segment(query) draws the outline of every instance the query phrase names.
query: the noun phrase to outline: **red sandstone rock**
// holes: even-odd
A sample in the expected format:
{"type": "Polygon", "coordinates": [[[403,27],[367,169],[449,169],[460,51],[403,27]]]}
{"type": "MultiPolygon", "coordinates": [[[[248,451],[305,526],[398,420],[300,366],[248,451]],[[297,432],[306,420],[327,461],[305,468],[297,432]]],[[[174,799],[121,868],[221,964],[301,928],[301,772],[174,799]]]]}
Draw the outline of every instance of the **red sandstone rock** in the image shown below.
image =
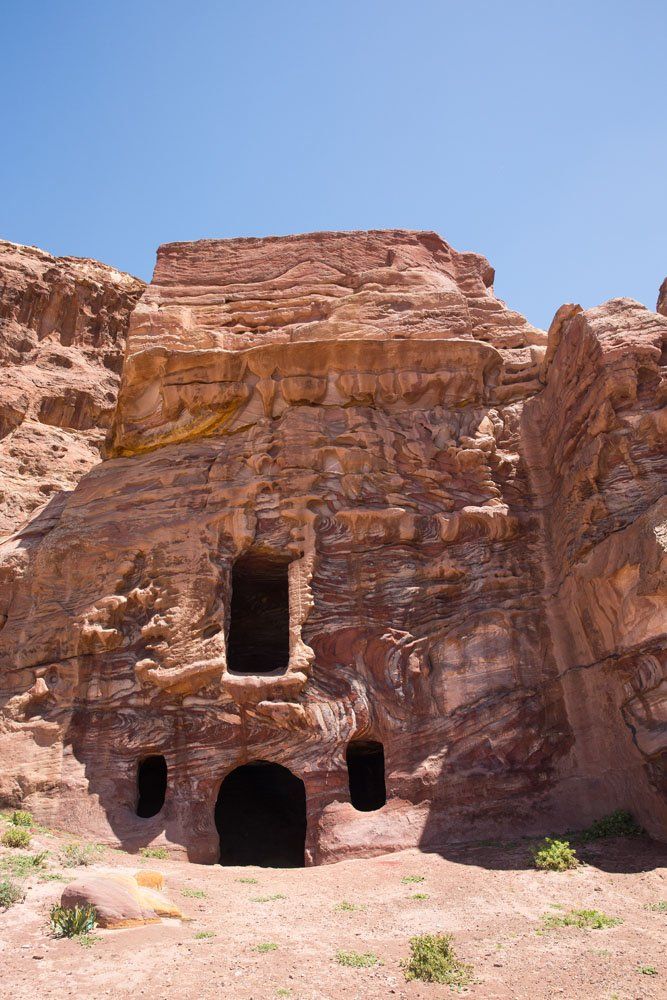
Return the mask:
{"type": "Polygon", "coordinates": [[[667,278],[665,278],[660,287],[657,304],[657,312],[667,316],[667,278]]]}
{"type": "Polygon", "coordinates": [[[0,536],[5,535],[59,491],[72,489],[81,476],[100,460],[100,447],[115,406],[129,314],[145,286],[139,280],[93,261],[73,258],[55,258],[40,250],[0,241],[0,536]]]}
{"type": "Polygon", "coordinates": [[[183,913],[161,892],[135,877],[114,872],[104,874],[96,873],[82,876],[64,888],[61,895],[61,905],[66,908],[88,905],[95,907],[97,925],[103,928],[123,928],[158,922],[163,917],[183,919],[183,913]]]}
{"type": "MultiPolygon", "coordinates": [[[[24,801],[43,821],[65,823],[132,848],[154,841],[181,846],[192,860],[216,861],[220,847],[214,812],[222,779],[247,762],[263,760],[282,765],[304,782],[308,863],[411,846],[580,826],[614,807],[631,807],[654,834],[666,828],[660,790],[665,749],[660,660],[664,646],[663,520],[659,497],[664,478],[664,381],[660,348],[667,320],[623,299],[587,312],[563,306],[546,338],[492,296],[492,270],[482,257],[456,253],[434,234],[382,232],[174,244],[160,249],[154,280],[132,314],[123,377],[106,461],[96,466],[58,506],[26,526],[0,549],[3,764],[0,795],[7,804],[24,801]],[[359,812],[350,801],[346,748],[370,753],[368,740],[383,744],[387,805],[359,812]],[[137,766],[149,755],[163,755],[167,764],[166,796],[153,816],[138,803],[137,766]]],[[[224,847],[237,821],[251,840],[262,821],[225,785],[218,814],[224,847]]],[[[300,793],[285,772],[250,771],[268,796],[283,782],[294,812],[300,793]]],[[[278,797],[272,837],[298,836],[299,817],[282,820],[278,797]]]]}

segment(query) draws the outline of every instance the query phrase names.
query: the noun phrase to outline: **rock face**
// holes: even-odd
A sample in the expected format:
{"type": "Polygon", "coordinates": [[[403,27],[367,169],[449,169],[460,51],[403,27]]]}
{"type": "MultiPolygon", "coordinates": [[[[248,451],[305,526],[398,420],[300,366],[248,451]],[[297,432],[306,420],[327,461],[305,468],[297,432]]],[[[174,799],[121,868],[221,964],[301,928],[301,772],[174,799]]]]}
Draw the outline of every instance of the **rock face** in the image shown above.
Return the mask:
{"type": "Polygon", "coordinates": [[[667,320],[628,299],[617,299],[583,313],[578,306],[562,306],[551,325],[545,368],[546,389],[528,402],[525,409],[527,452],[532,458],[531,471],[544,515],[547,610],[577,754],[576,780],[603,810],[622,800],[633,808],[656,835],[667,836],[667,620],[666,585],[667,557],[667,368],[667,320]],[[656,799],[647,799],[647,789],[656,789],[656,799]]]}
{"type": "Polygon", "coordinates": [[[139,280],[93,261],[71,258],[56,258],[37,249],[0,241],[0,536],[6,535],[59,491],[72,489],[81,476],[100,460],[100,446],[113,414],[118,388],[129,315],[145,286],[139,280]]]}
{"type": "Polygon", "coordinates": [[[667,277],[665,279],[660,287],[657,304],[657,312],[667,316],[667,277]]]}
{"type": "Polygon", "coordinates": [[[582,826],[609,808],[628,807],[657,835],[667,817],[660,789],[665,750],[662,651],[664,647],[664,513],[659,498],[664,472],[664,382],[659,342],[667,335],[667,320],[623,299],[588,312],[564,306],[547,337],[493,297],[493,270],[481,256],[457,253],[435,234],[390,231],[167,245],[160,249],[152,283],[132,313],[121,388],[105,461],[95,467],[59,505],[15,534],[1,549],[3,743],[0,794],[6,803],[25,802],[45,822],[67,823],[130,848],[160,841],[202,862],[227,862],[316,863],[404,847],[582,826]]]}

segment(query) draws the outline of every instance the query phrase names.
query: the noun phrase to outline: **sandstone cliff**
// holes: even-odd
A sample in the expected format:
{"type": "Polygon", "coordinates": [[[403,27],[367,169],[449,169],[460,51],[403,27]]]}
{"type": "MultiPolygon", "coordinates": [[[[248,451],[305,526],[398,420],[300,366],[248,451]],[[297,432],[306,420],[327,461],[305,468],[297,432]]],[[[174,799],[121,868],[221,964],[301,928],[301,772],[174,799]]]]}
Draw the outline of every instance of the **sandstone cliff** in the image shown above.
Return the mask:
{"type": "Polygon", "coordinates": [[[253,760],[283,765],[304,789],[305,858],[311,863],[403,847],[583,825],[611,807],[632,807],[654,834],[663,828],[664,681],[659,661],[664,645],[661,480],[664,486],[664,374],[661,351],[667,320],[623,299],[588,312],[565,306],[546,337],[493,296],[491,266],[479,255],[457,253],[435,234],[393,231],[174,244],[160,248],[154,279],[132,313],[122,380],[106,460],[92,469],[63,501],[8,540],[0,553],[0,645],[3,748],[0,794],[6,803],[24,801],[45,820],[69,823],[132,847],[160,840],[202,862],[219,858],[222,780],[253,760]],[[351,801],[350,748],[383,750],[387,805],[361,812],[351,801]],[[145,762],[158,756],[165,767],[165,796],[157,812],[144,812],[138,780],[145,762]]]}
{"type": "Polygon", "coordinates": [[[533,398],[525,409],[525,434],[545,525],[546,604],[570,722],[574,732],[577,762],[572,780],[582,786],[581,793],[611,810],[620,799],[637,812],[655,835],[667,834],[667,502],[667,319],[628,299],[616,299],[584,312],[577,306],[562,306],[551,325],[543,375],[547,388],[533,398]]]}
{"type": "Polygon", "coordinates": [[[71,490],[84,473],[100,461],[100,447],[115,407],[129,316],[145,285],[139,280],[93,261],[73,258],[55,258],[40,250],[0,241],[0,536],[6,535],[60,490],[71,490]]]}

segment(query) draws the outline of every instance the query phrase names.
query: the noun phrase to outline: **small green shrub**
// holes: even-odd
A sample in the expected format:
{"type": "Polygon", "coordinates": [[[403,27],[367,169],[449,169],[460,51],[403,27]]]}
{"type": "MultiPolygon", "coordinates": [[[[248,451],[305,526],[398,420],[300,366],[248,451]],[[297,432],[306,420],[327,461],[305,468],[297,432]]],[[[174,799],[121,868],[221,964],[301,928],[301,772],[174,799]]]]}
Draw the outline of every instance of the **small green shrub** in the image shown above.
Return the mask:
{"type": "Polygon", "coordinates": [[[164,847],[145,847],[140,849],[140,855],[145,858],[149,858],[161,860],[167,860],[169,857],[169,851],[164,847]]]}
{"type": "Polygon", "coordinates": [[[606,929],[618,925],[623,922],[620,918],[610,917],[599,911],[595,910],[583,909],[579,910],[570,910],[561,917],[554,914],[545,914],[542,919],[545,927],[550,928],[569,926],[588,929],[606,929]]]}
{"type": "Polygon", "coordinates": [[[181,894],[185,897],[196,898],[200,899],[202,898],[206,898],[206,891],[194,889],[186,888],[181,890],[181,894]]]}
{"type": "Polygon", "coordinates": [[[421,893],[415,893],[409,897],[410,900],[415,901],[423,901],[430,899],[429,894],[421,893]]]}
{"type": "Polygon", "coordinates": [[[0,907],[5,909],[22,900],[25,896],[24,891],[20,885],[10,879],[4,879],[0,881],[0,907]]]}
{"type": "Polygon", "coordinates": [[[262,942],[253,948],[253,950],[261,954],[270,952],[274,951],[278,949],[278,945],[273,942],[262,942]]]}
{"type": "Polygon", "coordinates": [[[578,835],[583,841],[587,842],[599,839],[613,837],[629,837],[641,835],[643,831],[629,811],[619,809],[608,815],[597,820],[578,835]]]}
{"type": "Polygon", "coordinates": [[[451,986],[465,986],[472,981],[472,967],[457,958],[452,945],[452,934],[426,934],[416,936],[410,939],[410,957],[402,963],[406,980],[418,980],[426,982],[447,984],[451,986]]]}
{"type": "Polygon", "coordinates": [[[653,976],[657,976],[658,974],[657,970],[653,966],[643,965],[638,966],[638,972],[645,975],[653,976]]]}
{"type": "Polygon", "coordinates": [[[10,822],[15,826],[26,827],[31,827],[33,824],[33,817],[30,812],[21,810],[15,810],[12,814],[10,822]]]}
{"type": "Polygon", "coordinates": [[[1,841],[3,846],[11,848],[26,848],[30,846],[31,840],[30,831],[24,827],[16,826],[11,826],[3,833],[1,841]]]}
{"type": "Polygon", "coordinates": [[[241,877],[236,879],[237,883],[250,884],[258,884],[258,880],[256,878],[248,877],[241,877]]]}
{"type": "Polygon", "coordinates": [[[273,901],[282,900],[286,899],[286,895],[279,893],[267,896],[256,897],[250,900],[256,903],[264,903],[273,901]]]}
{"type": "Polygon", "coordinates": [[[575,852],[567,841],[559,840],[546,837],[542,844],[533,849],[534,866],[539,869],[560,872],[575,868],[579,863],[575,852]]]}
{"type": "Polygon", "coordinates": [[[667,913],[667,901],[658,901],[651,903],[645,904],[644,909],[654,912],[660,912],[667,913]]]}
{"type": "Polygon", "coordinates": [[[84,845],[73,842],[65,845],[62,850],[63,858],[63,862],[66,867],[70,867],[89,866],[98,861],[104,849],[99,845],[84,845]]]}
{"type": "Polygon", "coordinates": [[[409,875],[405,876],[401,879],[402,884],[417,884],[425,882],[425,877],[420,875],[409,875]]]}
{"type": "Polygon", "coordinates": [[[214,932],[206,931],[202,931],[195,933],[194,938],[197,940],[201,940],[213,938],[216,936],[214,932]]]}
{"type": "Polygon", "coordinates": [[[380,964],[377,956],[372,953],[359,953],[355,951],[339,951],[336,955],[336,960],[339,965],[348,967],[361,968],[368,968],[380,964]]]}
{"type": "Polygon", "coordinates": [[[345,912],[352,912],[361,909],[361,907],[353,903],[344,900],[335,906],[335,910],[345,912]]]}
{"type": "Polygon", "coordinates": [[[50,911],[50,922],[52,930],[57,937],[75,937],[88,934],[96,927],[97,915],[94,906],[87,904],[70,908],[55,904],[50,911]]]}
{"type": "Polygon", "coordinates": [[[85,933],[77,937],[78,941],[81,946],[87,949],[91,948],[98,942],[103,939],[99,935],[95,935],[90,933],[85,933]]]}
{"type": "Polygon", "coordinates": [[[0,867],[8,871],[14,876],[20,878],[25,878],[44,868],[46,859],[48,855],[48,851],[43,851],[35,854],[24,854],[7,856],[0,861],[0,867]]]}

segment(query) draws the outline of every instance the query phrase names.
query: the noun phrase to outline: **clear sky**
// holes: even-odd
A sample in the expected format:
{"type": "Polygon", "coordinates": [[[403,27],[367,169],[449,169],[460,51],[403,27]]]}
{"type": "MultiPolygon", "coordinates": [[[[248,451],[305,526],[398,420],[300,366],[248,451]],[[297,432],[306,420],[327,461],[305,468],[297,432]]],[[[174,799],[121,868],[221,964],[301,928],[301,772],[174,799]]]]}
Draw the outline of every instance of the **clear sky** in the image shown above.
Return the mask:
{"type": "Polygon", "coordinates": [[[591,306],[615,295],[629,295],[654,308],[659,284],[667,273],[667,0],[530,0],[181,0],[0,0],[1,87],[0,236],[65,255],[90,256],[149,279],[160,242],[211,237],[279,234],[324,229],[433,228],[458,249],[483,252],[496,267],[496,293],[543,328],[564,300],[591,306]]]}

